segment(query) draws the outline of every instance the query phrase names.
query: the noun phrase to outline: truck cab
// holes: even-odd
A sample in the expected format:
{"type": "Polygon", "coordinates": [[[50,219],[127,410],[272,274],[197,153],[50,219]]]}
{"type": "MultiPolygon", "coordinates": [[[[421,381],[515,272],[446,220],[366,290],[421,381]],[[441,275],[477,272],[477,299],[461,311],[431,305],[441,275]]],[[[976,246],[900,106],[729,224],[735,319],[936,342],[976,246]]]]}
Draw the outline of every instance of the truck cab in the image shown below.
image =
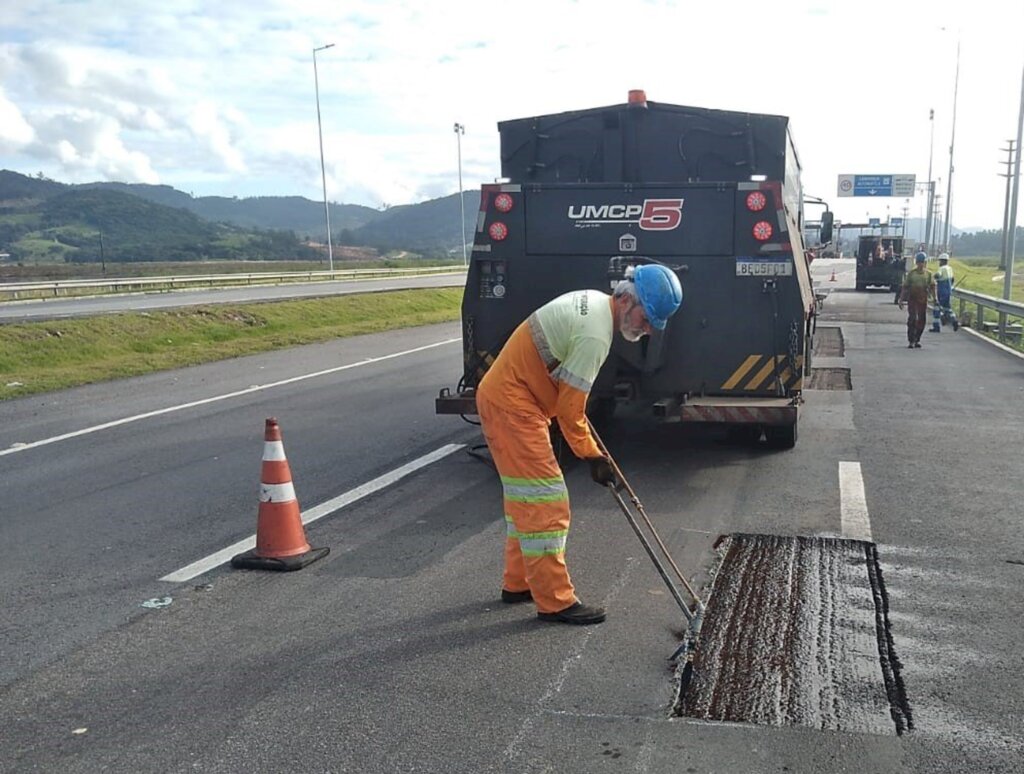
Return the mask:
{"type": "Polygon", "coordinates": [[[856,291],[863,291],[871,287],[884,287],[898,296],[900,292],[906,270],[907,257],[904,253],[904,238],[900,236],[876,235],[863,235],[858,238],[856,257],[856,291]]]}

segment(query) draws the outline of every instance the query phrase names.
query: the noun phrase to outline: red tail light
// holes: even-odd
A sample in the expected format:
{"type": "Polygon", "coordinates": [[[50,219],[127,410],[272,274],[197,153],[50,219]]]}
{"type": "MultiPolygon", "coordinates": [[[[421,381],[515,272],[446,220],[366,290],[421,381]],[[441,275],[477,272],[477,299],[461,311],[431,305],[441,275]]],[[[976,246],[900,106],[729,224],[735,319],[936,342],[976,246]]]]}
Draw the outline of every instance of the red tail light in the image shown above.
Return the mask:
{"type": "Polygon", "coordinates": [[[502,213],[507,213],[512,210],[514,203],[512,196],[507,193],[500,193],[495,198],[494,203],[495,209],[502,213]]]}
{"type": "Polygon", "coordinates": [[[749,193],[746,198],[746,205],[748,209],[753,212],[758,212],[764,209],[767,203],[767,198],[764,193],[758,190],[749,193]]]}
{"type": "Polygon", "coordinates": [[[490,238],[494,241],[502,241],[508,236],[509,230],[505,224],[497,220],[490,225],[488,231],[490,238]]]}
{"type": "Polygon", "coordinates": [[[752,232],[755,239],[762,242],[769,240],[773,234],[773,229],[770,223],[767,221],[762,220],[754,224],[752,232]]]}

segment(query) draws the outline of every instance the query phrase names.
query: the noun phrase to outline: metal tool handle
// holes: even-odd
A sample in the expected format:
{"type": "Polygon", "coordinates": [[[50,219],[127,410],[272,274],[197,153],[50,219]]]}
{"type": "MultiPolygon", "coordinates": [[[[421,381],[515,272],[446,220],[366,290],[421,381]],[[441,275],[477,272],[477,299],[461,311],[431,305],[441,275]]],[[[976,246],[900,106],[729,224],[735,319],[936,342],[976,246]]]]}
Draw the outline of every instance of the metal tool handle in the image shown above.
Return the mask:
{"type": "MultiPolygon", "coordinates": [[[[613,470],[623,487],[629,494],[631,502],[641,516],[665,558],[686,590],[699,608],[703,608],[703,602],[678,567],[648,516],[640,500],[630,485],[588,417],[588,426],[600,449],[608,459],[613,470]]],[[[692,614],[684,603],[646,538],[642,533],[622,498],[613,485],[609,487],[637,535],[640,539],[658,570],[681,606],[686,612],[688,620],[692,620],[692,614]]]]}

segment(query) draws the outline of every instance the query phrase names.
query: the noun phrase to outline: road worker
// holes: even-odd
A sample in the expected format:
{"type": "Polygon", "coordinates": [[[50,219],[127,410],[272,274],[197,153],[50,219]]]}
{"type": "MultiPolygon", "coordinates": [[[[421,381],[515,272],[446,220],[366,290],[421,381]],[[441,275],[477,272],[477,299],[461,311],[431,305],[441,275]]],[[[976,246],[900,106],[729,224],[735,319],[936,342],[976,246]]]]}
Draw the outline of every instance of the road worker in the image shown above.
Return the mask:
{"type": "Polygon", "coordinates": [[[903,284],[898,307],[902,310],[905,303],[908,308],[907,335],[908,339],[908,348],[921,348],[920,339],[926,325],[927,303],[930,297],[934,302],[935,294],[935,285],[931,273],[926,270],[927,256],[924,252],[918,252],[915,258],[915,268],[906,274],[903,284]]]}
{"type": "Polygon", "coordinates": [[[656,330],[662,330],[682,302],[682,290],[676,274],[665,266],[645,263],[616,285],[612,295],[591,289],[568,292],[545,304],[517,327],[481,381],[475,396],[484,435],[502,482],[506,527],[502,600],[507,603],[534,601],[541,620],[577,624],[596,624],[605,620],[605,609],[580,603],[566,568],[565,551],[571,515],[568,492],[550,441],[550,422],[554,418],[573,454],[589,462],[592,479],[603,486],[614,482],[614,471],[591,434],[585,412],[589,391],[607,357],[616,331],[631,343],[656,330]]]}
{"type": "Polygon", "coordinates": [[[953,269],[949,264],[949,253],[941,253],[938,257],[939,267],[935,273],[934,277],[936,285],[936,303],[933,309],[933,332],[941,332],[941,323],[950,322],[954,331],[958,330],[959,324],[951,305],[951,292],[954,285],[953,269]]]}

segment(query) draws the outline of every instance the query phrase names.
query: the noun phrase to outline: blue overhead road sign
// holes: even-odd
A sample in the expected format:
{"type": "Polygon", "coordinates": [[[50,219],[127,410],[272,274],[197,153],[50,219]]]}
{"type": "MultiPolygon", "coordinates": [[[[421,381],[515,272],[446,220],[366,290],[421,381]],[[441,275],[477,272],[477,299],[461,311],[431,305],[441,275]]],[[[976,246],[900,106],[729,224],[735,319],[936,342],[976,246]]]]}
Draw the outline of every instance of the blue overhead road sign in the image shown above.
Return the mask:
{"type": "Polygon", "coordinates": [[[890,175],[840,175],[838,183],[838,196],[847,196],[899,197],[904,198],[914,196],[916,175],[890,175]]]}

